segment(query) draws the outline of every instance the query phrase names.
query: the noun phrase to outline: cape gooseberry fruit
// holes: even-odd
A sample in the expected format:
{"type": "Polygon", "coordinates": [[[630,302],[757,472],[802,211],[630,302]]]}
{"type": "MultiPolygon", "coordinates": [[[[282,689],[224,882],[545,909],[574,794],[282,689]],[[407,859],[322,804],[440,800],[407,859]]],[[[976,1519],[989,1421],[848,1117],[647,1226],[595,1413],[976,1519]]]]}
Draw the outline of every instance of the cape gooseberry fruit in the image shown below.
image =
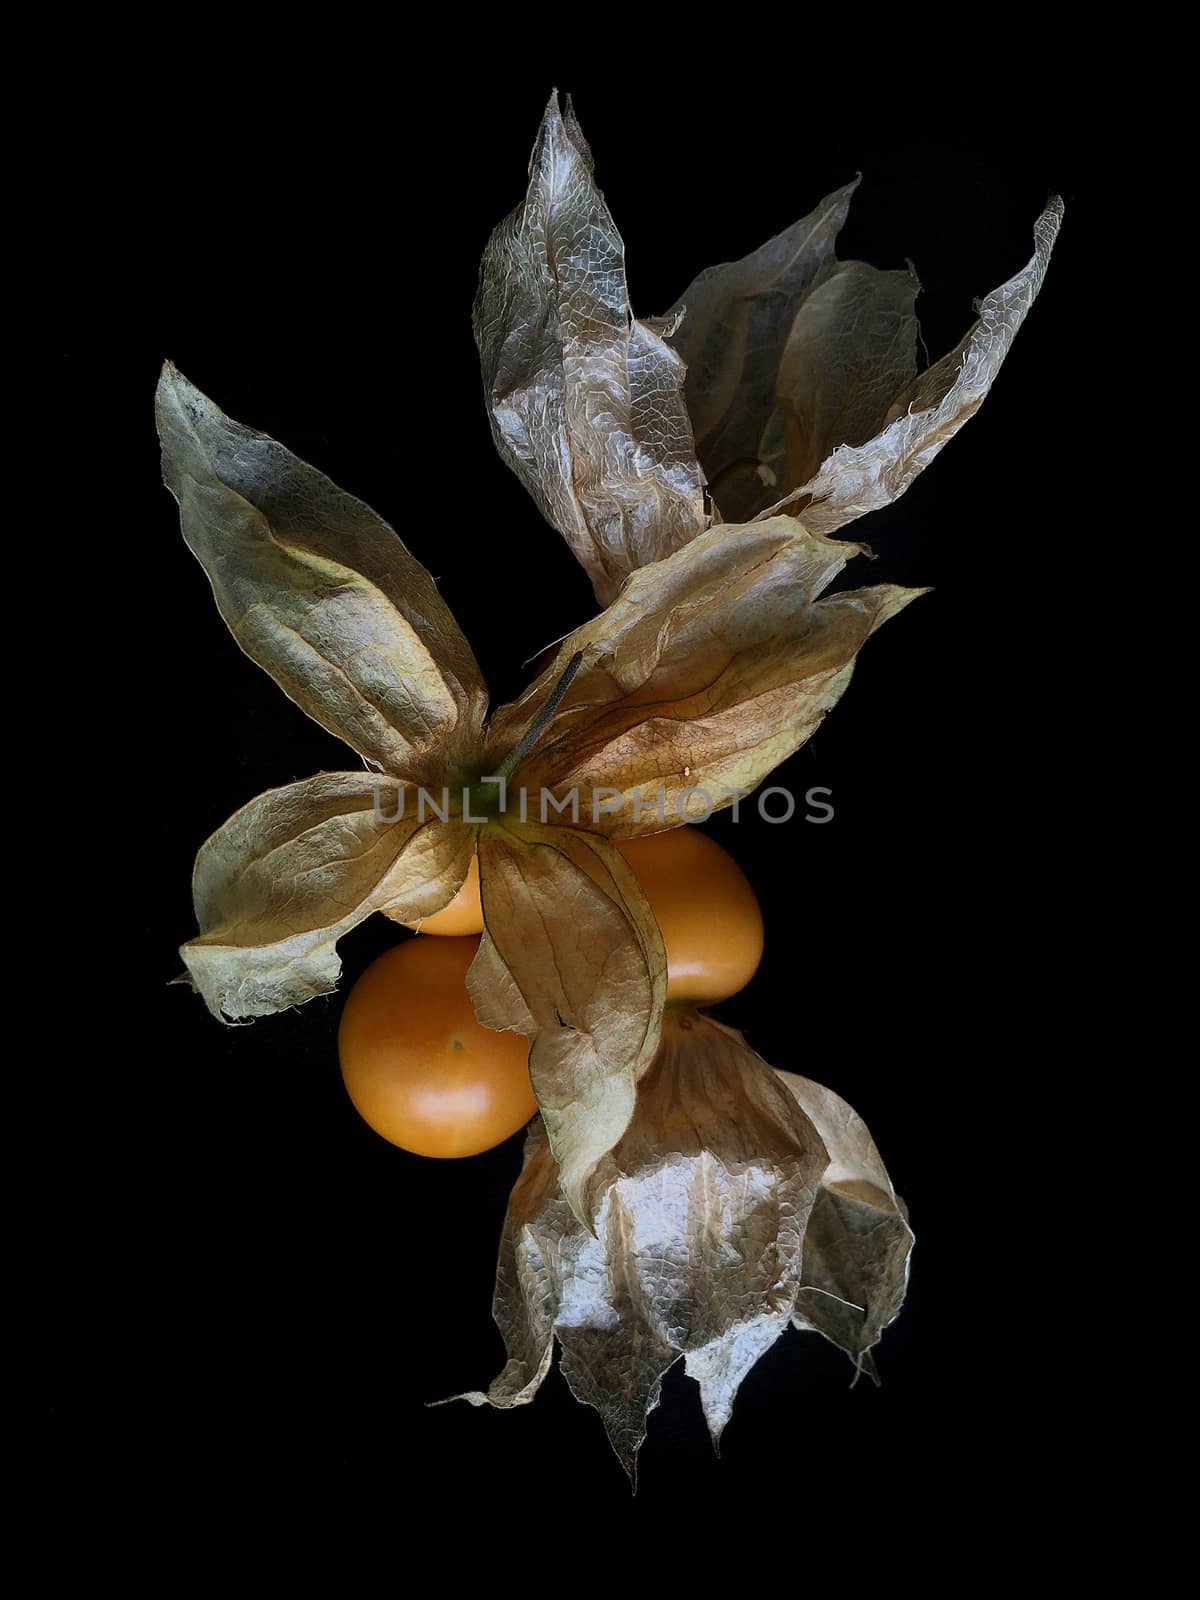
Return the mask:
{"type": "Polygon", "coordinates": [[[478,938],[410,939],[383,954],[362,974],[347,998],[339,1029],[339,1054],[344,1081],[354,1105],[366,1122],[386,1139],[412,1153],[452,1159],[481,1153],[515,1134],[537,1111],[528,1071],[528,1041],[521,1034],[488,1030],[477,1022],[464,979],[480,943],[478,938]]]}

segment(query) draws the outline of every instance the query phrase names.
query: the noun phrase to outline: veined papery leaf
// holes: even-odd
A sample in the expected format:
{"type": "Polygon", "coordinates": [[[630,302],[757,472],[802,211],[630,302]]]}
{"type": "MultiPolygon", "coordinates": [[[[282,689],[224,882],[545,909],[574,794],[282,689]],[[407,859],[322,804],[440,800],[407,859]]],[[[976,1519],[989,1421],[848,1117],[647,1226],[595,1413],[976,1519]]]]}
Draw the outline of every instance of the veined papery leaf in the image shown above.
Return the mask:
{"type": "Polygon", "coordinates": [[[494,1312],[507,1348],[508,1364],[489,1388],[457,1397],[506,1409],[531,1402],[549,1370],[557,1340],[563,1374],[577,1399],[599,1410],[613,1447],[631,1478],[665,1372],[680,1359],[696,1382],[714,1445],[719,1442],[744,1376],[791,1324],[825,1328],[811,1310],[819,1302],[846,1317],[828,1334],[863,1358],[903,1299],[907,1261],[889,1221],[885,1228],[853,1227],[844,1239],[835,1238],[836,1210],[813,1231],[828,1194],[847,1198],[856,1182],[875,1191],[866,1203],[898,1216],[889,1180],[859,1120],[830,1090],[770,1069],[736,1032],[693,1010],[669,1017],[656,1057],[639,1085],[634,1119],[591,1179],[595,1234],[580,1224],[562,1190],[557,1164],[537,1122],[527,1137],[524,1168],[511,1196],[498,1262],[494,1312]],[[845,1305],[843,1290],[851,1284],[871,1292],[868,1309],[845,1305]]]}

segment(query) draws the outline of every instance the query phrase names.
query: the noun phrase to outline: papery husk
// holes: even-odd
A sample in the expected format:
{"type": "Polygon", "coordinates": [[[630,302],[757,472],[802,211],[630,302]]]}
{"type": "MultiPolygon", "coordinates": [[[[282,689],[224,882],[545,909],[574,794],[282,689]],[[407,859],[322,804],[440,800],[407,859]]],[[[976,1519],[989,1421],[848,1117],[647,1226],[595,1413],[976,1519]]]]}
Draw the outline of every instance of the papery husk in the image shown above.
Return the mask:
{"type": "Polygon", "coordinates": [[[978,321],[954,350],[923,372],[918,372],[917,276],[836,258],[836,246],[858,179],[833,192],[807,215],[745,257],[701,272],[661,318],[639,321],[629,306],[622,242],[594,178],[592,158],[570,105],[564,119],[553,96],[532,155],[527,199],[495,231],[484,254],[473,317],[491,423],[498,449],[590,574],[598,600],[607,605],[630,573],[671,553],[718,521],[736,538],[746,523],[788,508],[813,532],[827,535],[898,498],[984,399],[1043,280],[1064,208],[1054,197],[1034,224],[1035,254],[1027,266],[981,302],[978,321]]]}
{"type": "Polygon", "coordinates": [[[751,791],[807,740],[848,686],[858,650],[877,629],[925,591],[884,585],[820,597],[859,546],[814,536],[797,520],[784,516],[736,530],[713,528],[673,556],[634,573],[607,611],[566,639],[526,695],[493,717],[488,736],[507,748],[521,736],[570,660],[581,653],[584,663],[516,779],[534,793],[546,789],[561,802],[577,795],[576,820],[622,838],[657,831],[719,811],[751,791]]]}
{"type": "Polygon", "coordinates": [[[657,1051],[667,984],[667,964],[661,933],[634,873],[611,843],[600,835],[530,824],[486,830],[479,843],[484,938],[467,978],[478,1021],[498,1031],[515,1028],[531,1041],[530,1070],[543,1120],[560,1169],[559,1182],[576,1215],[591,1223],[588,1185],[598,1163],[625,1131],[634,1110],[637,1082],[657,1051]]]}
{"type": "Polygon", "coordinates": [[[588,1178],[630,1122],[638,1079],[655,1052],[666,987],[661,938],[640,886],[606,838],[686,822],[686,789],[707,784],[715,810],[748,792],[807,737],[846,687],[859,646],[919,592],[887,586],[816,598],[857,547],[814,537],[790,516],[759,523],[734,542],[706,534],[632,577],[617,603],[575,633],[526,694],[484,724],[486,692],[470,649],[426,571],[382,518],[268,437],[233,422],[168,364],[157,394],[165,479],[179,501],[183,534],[209,576],[222,614],[241,645],[318,723],[342,737],[375,771],[321,775],[259,796],[216,832],[199,853],[193,884],[199,934],[181,949],[190,976],[215,1015],[231,1022],[262,1016],[331,991],[341,970],[335,942],[375,910],[407,923],[435,913],[455,895],[478,848],[485,931],[468,983],[481,1020],[530,1038],[530,1072],[571,1207],[589,1227],[588,1178]],[[513,786],[557,798],[577,787],[583,812],[473,822],[460,785],[508,771],[513,786]],[[420,814],[421,789],[450,804],[445,820],[420,814]],[[620,815],[592,808],[597,790],[626,809],[620,815]]]}
{"type": "Polygon", "coordinates": [[[193,873],[193,899],[201,934],[181,948],[189,976],[215,1016],[227,1022],[261,1017],[334,990],[342,967],[335,942],[376,910],[406,921],[433,914],[452,898],[467,877],[477,830],[457,824],[421,824],[415,800],[399,780],[366,772],[325,774],[263,794],[236,813],[200,848],[193,873]],[[396,820],[403,798],[407,798],[404,818],[396,820]]]}
{"type": "Polygon", "coordinates": [[[593,177],[591,156],[569,103],[564,119],[553,95],[532,153],[527,198],[494,232],[485,251],[473,316],[494,440],[501,456],[520,478],[549,522],[560,530],[591,577],[598,600],[607,605],[629,571],[672,552],[708,525],[701,478],[682,395],[683,365],[656,325],[636,320],[629,306],[622,242],[593,177]]]}
{"type": "Polygon", "coordinates": [[[414,783],[431,783],[444,769],[448,757],[460,756],[478,745],[488,695],[472,652],[430,576],[384,519],[270,437],[231,420],[168,362],[160,377],[155,403],[165,482],[179,503],[183,537],[204,568],[222,615],[238,643],[312,719],[351,747],[372,767],[414,783]]]}
{"type": "Polygon", "coordinates": [[[877,1384],[879,1379],[872,1351],[903,1305],[914,1238],[904,1203],[897,1194],[864,1120],[844,1100],[821,1084],[784,1070],[777,1075],[819,1131],[831,1157],[806,1232],[803,1276],[792,1324],[798,1329],[819,1332],[849,1355],[857,1374],[865,1371],[877,1384]]]}
{"type": "Polygon", "coordinates": [[[561,1191],[556,1164],[537,1121],[527,1135],[524,1168],[512,1194],[500,1245],[494,1312],[507,1348],[508,1364],[489,1388],[456,1397],[505,1409],[531,1402],[549,1370],[557,1339],[562,1372],[576,1398],[599,1411],[611,1444],[633,1483],[649,1414],[659,1402],[663,1376],[680,1358],[697,1384],[710,1435],[718,1446],[744,1375],[790,1326],[827,1328],[812,1318],[811,1303],[826,1300],[864,1326],[830,1324],[862,1363],[903,1298],[908,1258],[897,1259],[887,1208],[886,1238],[857,1227],[840,1244],[834,1233],[843,1191],[855,1183],[892,1187],[859,1120],[830,1090],[769,1068],[735,1032],[692,1010],[670,1013],[657,1056],[639,1086],[636,1111],[626,1133],[592,1178],[596,1235],[578,1223],[561,1191]],[[840,1290],[852,1281],[870,1292],[866,1308],[845,1306],[840,1290]]]}
{"type": "Polygon", "coordinates": [[[1024,268],[981,301],[976,322],[956,348],[923,372],[917,373],[918,324],[913,305],[920,285],[912,272],[882,272],[861,262],[836,262],[832,242],[848,206],[853,185],[830,196],[814,214],[739,262],[706,270],[679,298],[669,315],[680,319],[673,341],[689,367],[684,395],[695,426],[698,453],[722,518],[738,524],[788,508],[813,532],[827,535],[898,498],[982,404],[1044,279],[1063,214],[1062,200],[1052,198],[1034,224],[1034,255],[1024,268]]]}
{"type": "MultiPolygon", "coordinates": [[[[712,266],[699,273],[666,315],[674,325],[672,342],[687,366],[685,395],[698,455],[715,466],[708,481],[714,495],[737,465],[757,463],[765,418],[773,409],[776,384],[788,328],[798,309],[836,267],[836,239],[847,215],[857,179],[826,197],[816,209],[737,262],[712,266]]],[[[723,515],[734,521],[748,520],[726,499],[717,499],[723,515]]]]}

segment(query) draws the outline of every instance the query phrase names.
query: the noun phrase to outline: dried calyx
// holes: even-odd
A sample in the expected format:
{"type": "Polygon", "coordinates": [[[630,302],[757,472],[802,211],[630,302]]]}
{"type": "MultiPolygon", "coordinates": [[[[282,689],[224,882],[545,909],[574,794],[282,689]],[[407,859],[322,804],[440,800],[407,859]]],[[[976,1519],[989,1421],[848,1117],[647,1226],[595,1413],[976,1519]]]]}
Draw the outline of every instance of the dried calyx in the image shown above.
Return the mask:
{"type": "Polygon", "coordinates": [[[506,1409],[530,1402],[549,1370],[557,1340],[562,1372],[576,1398],[599,1411],[614,1449],[631,1478],[665,1372],[681,1359],[696,1383],[714,1445],[719,1443],[743,1377],[788,1327],[820,1332],[846,1352],[858,1370],[876,1376],[871,1351],[903,1303],[912,1238],[905,1212],[864,1123],[835,1093],[807,1079],[769,1068],[735,1031],[690,1008],[670,1015],[655,1059],[639,1085],[636,1111],[626,1133],[596,1170],[589,1190],[596,1234],[581,1225],[563,1196],[554,1158],[538,1120],[527,1136],[523,1171],[513,1191],[502,1238],[493,1309],[507,1348],[508,1364],[488,1389],[457,1397],[506,1409]]]}
{"type": "Polygon", "coordinates": [[[521,699],[487,716],[487,691],[469,646],[429,575],[382,518],[268,437],[234,423],[169,365],[159,381],[158,416],[166,481],[179,502],[184,536],[210,577],[218,605],[240,645],[317,722],[346,741],[368,767],[294,782],[251,801],[201,847],[192,879],[199,934],[182,948],[189,975],[215,1015],[234,1020],[267,1015],[334,989],[340,969],[336,941],[376,910],[405,923],[433,915],[453,900],[477,857],[485,931],[468,983],[481,1023],[529,1038],[531,1078],[574,1214],[588,1221],[585,1194],[593,1169],[629,1125],[637,1082],[656,1052],[667,981],[661,935],[635,877],[612,841],[685,823],[687,794],[701,788],[717,810],[750,791],[808,738],[847,687],[860,646],[920,592],[887,585],[822,595],[857,547],[816,537],[786,515],[752,524],[737,541],[714,528],[664,560],[631,575],[611,607],[571,635],[521,699]],[[421,813],[419,790],[455,786],[464,774],[501,774],[534,801],[527,818],[450,808],[445,820],[421,813]]]}
{"type": "Polygon", "coordinates": [[[602,604],[612,598],[630,572],[683,546],[716,521],[741,524],[786,508],[826,535],[901,495],[982,403],[1041,285],[1062,217],[1062,201],[1051,199],[1034,226],[1034,255],[1022,271],[981,300],[977,320],[954,351],[919,372],[916,275],[837,260],[835,247],[857,180],[828,196],[816,209],[743,259],[701,271],[662,318],[638,321],[628,304],[623,243],[594,179],[592,156],[569,103],[563,117],[553,96],[533,150],[526,199],[494,230],[483,260],[473,319],[496,447],[585,567],[602,604]]]}

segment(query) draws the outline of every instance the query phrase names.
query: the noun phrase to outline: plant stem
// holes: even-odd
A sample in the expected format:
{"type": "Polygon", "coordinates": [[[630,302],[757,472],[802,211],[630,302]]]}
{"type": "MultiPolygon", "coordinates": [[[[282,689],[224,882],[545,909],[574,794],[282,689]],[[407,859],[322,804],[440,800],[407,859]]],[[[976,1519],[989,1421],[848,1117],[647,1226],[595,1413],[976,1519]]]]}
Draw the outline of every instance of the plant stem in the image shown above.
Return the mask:
{"type": "Polygon", "coordinates": [[[501,766],[495,776],[504,779],[510,777],[519,764],[534,746],[565,696],[583,661],[583,652],[575,652],[535,721],[518,745],[501,766]]]}

